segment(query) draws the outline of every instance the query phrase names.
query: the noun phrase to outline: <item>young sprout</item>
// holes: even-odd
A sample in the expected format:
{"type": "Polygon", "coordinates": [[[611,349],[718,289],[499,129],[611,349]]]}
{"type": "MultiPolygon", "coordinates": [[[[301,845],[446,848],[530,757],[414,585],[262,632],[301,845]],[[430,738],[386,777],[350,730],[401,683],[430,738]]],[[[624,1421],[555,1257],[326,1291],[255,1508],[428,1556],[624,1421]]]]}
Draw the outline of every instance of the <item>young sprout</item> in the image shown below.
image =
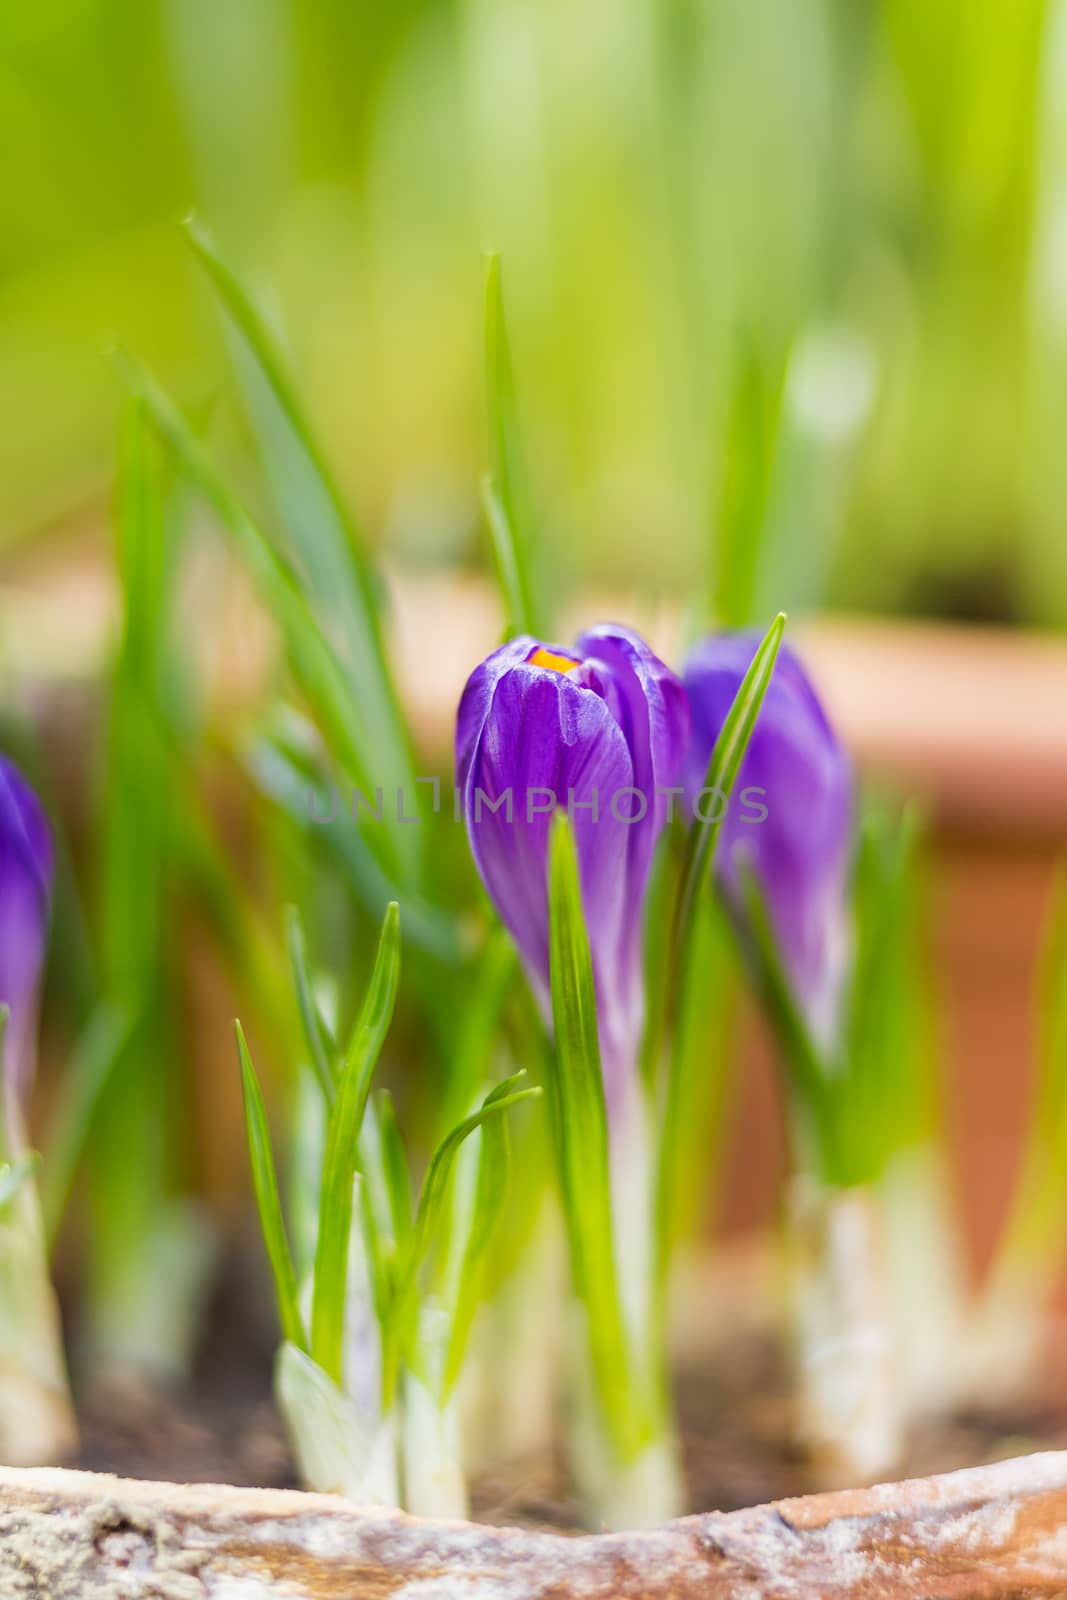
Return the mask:
{"type": "Polygon", "coordinates": [[[301,1151],[294,1208],[314,1219],[302,1252],[295,1260],[288,1238],[262,1097],[240,1023],[237,1032],[254,1182],[284,1338],[276,1366],[276,1393],[303,1479],[310,1488],[344,1493],[357,1501],[395,1504],[423,1515],[463,1516],[468,1504],[456,1388],[507,1183],[507,1149],[502,1114],[539,1092],[520,1086],[521,1072],[487,1092],[478,1108],[448,1131],[430,1161],[417,1205],[412,1200],[407,1157],[387,1094],[371,1094],[373,1076],[391,1022],[399,976],[399,912],[395,901],[387,910],[371,980],[354,1027],[342,1050],[317,1006],[298,922],[290,920],[290,942],[308,1062],[305,1075],[320,1104],[322,1137],[316,1159],[301,1151]],[[461,1212],[453,1203],[454,1167],[462,1146],[479,1135],[472,1201],[461,1212]]]}
{"type": "MultiPolygon", "coordinates": [[[[620,1482],[605,1497],[603,1481],[584,1487],[611,1521],[632,1514],[609,1502],[621,1495],[645,1446],[670,1455],[668,1417],[646,1418],[657,1383],[646,1369],[651,1341],[652,1233],[649,1203],[649,1111],[637,1063],[644,1024],[643,913],[652,857],[678,787],[688,731],[688,713],[680,683],[640,638],[627,629],[603,626],[585,633],[571,651],[520,634],[474,670],[462,695],[457,722],[457,772],[472,854],[487,889],[519,950],[531,985],[549,1024],[557,1004],[549,908],[549,843],[556,808],[568,810],[581,895],[581,915],[595,982],[595,1014],[584,1018],[586,1045],[596,1048],[597,1130],[605,1118],[611,1190],[597,1245],[612,1273],[611,1292],[590,1316],[590,1342],[597,1344],[601,1313],[614,1324],[616,1287],[626,1336],[613,1326],[615,1344],[636,1351],[638,1377],[624,1382],[612,1357],[602,1371],[593,1360],[600,1415],[620,1482]],[[620,1412],[628,1408],[640,1418],[624,1425],[620,1412]]],[[[644,1509],[655,1521],[674,1512],[675,1474],[669,1468],[657,1474],[667,1499],[661,1507],[647,1500],[644,1509]]],[[[571,1245],[577,1283],[587,1284],[571,1226],[571,1245]]],[[[564,1179],[565,1208],[577,1196],[564,1179]]],[[[579,1142],[577,1161],[593,1157],[579,1142]]],[[[596,1480],[610,1475],[597,1464],[596,1480]]]]}
{"type": "MultiPolygon", "coordinates": [[[[493,654],[471,674],[458,711],[457,768],[471,850],[486,887],[520,951],[530,983],[554,1035],[550,1102],[574,1286],[584,1312],[572,1372],[571,1445],[574,1469],[592,1522],[621,1526],[659,1522],[682,1509],[666,1365],[664,1194],[678,1154],[677,1094],[641,1068],[646,1027],[665,1042],[673,1023],[679,985],[663,984],[654,1019],[646,1019],[646,902],[654,851],[680,795],[689,714],[679,680],[634,633],[605,625],[582,635],[573,651],[520,636],[493,654]]],[[[694,830],[674,916],[665,930],[669,965],[685,966],[695,896],[714,851],[716,828],[694,830]]],[[[716,769],[728,793],[772,668],[780,621],[742,694],[716,769]]]]}
{"type": "MultiPolygon", "coordinates": [[[[794,1171],[790,1189],[801,1426],[808,1444],[830,1470],[849,1478],[870,1476],[894,1464],[903,1414],[898,1332],[894,1326],[882,1184],[893,1160],[929,1132],[917,1109],[925,1088],[914,1052],[901,1049],[893,1025],[907,999],[897,982],[901,928],[896,912],[906,852],[864,853],[853,884],[855,794],[851,763],[796,656],[785,648],[737,780],[743,804],[725,818],[716,874],[775,1031],[785,1072],[794,1171]]],[[[695,787],[712,740],[757,645],[754,635],[730,634],[706,640],[694,651],[684,675],[695,724],[688,783],[695,787]]]]}
{"type": "Polygon", "coordinates": [[[52,843],[48,825],[36,795],[12,763],[0,755],[0,1135],[0,1463],[29,1465],[53,1462],[69,1452],[75,1438],[57,1308],[48,1274],[46,1249],[34,1177],[35,1159],[28,1153],[24,1121],[27,1099],[34,1073],[37,1003],[45,952],[53,873],[52,843]]]}

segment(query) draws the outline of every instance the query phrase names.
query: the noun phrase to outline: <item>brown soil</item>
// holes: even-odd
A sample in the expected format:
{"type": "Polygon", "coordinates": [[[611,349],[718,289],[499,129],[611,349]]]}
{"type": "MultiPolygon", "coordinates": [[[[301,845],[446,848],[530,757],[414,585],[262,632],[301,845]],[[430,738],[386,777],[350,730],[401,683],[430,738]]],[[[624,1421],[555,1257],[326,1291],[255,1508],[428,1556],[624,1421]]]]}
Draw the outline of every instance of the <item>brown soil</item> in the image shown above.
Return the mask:
{"type": "MultiPolygon", "coordinates": [[[[225,1482],[240,1486],[287,1487],[295,1484],[282,1430],[271,1401],[271,1335],[258,1289],[238,1270],[225,1274],[192,1380],[186,1390],[167,1393],[123,1380],[98,1381],[81,1392],[82,1449],[75,1465],[125,1476],[185,1482],[225,1482]]],[[[794,1448],[788,1377],[780,1349],[770,1337],[747,1334],[717,1349],[713,1364],[681,1373],[677,1389],[691,1511],[732,1510],[826,1488],[794,1448]]],[[[919,1476],[983,1464],[1041,1449],[1067,1448],[1066,1400],[1050,1410],[961,1415],[916,1432],[898,1476],[919,1476]]],[[[547,1461],[514,1478],[488,1477],[474,1485],[473,1514],[490,1522],[578,1529],[578,1509],[568,1494],[561,1461],[547,1461]]]]}
{"type": "Polygon", "coordinates": [[[271,1398],[275,1327],[269,1287],[257,1256],[240,1249],[228,1258],[221,1273],[189,1384],[173,1388],[156,1387],[125,1373],[99,1375],[75,1387],[82,1441],[77,1459],[69,1465],[130,1477],[186,1482],[215,1482],[247,1487],[296,1487],[284,1435],[271,1398]]]}

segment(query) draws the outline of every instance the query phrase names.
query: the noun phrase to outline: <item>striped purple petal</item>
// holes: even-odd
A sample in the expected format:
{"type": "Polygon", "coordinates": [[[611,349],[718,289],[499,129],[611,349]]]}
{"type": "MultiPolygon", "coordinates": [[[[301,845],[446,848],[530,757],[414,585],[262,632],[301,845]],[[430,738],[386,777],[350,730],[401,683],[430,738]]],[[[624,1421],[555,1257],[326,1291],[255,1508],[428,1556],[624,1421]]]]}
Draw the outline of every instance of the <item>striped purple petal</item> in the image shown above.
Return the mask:
{"type": "Polygon", "coordinates": [[[474,670],[460,703],[457,730],[457,771],[473,855],[486,888],[516,943],[545,1015],[549,1014],[547,854],[551,813],[558,804],[572,817],[597,991],[602,1053],[609,1096],[634,1059],[643,1019],[642,924],[645,894],[655,846],[671,801],[655,789],[679,785],[688,731],[688,710],[680,683],[637,636],[625,629],[605,626],[583,635],[574,652],[524,637],[509,642],[474,670]]]}
{"type": "Polygon", "coordinates": [[[0,755],[0,1000],[10,1011],[4,1048],[3,1075],[9,1107],[17,1108],[24,1102],[34,1067],[37,1000],[45,952],[53,873],[52,841],[48,825],[36,795],[14,765],[0,755]]]}
{"type": "MultiPolygon", "coordinates": [[[[727,812],[716,860],[720,883],[736,908],[738,901],[738,861],[741,850],[753,867],[768,902],[782,956],[797,999],[820,1046],[833,1050],[837,1040],[842,986],[848,959],[849,930],[848,887],[852,841],[853,769],[796,654],[783,646],[727,812]]],[[[701,788],[713,745],[760,640],[756,634],[736,633],[709,637],[694,649],[683,676],[692,712],[692,738],[685,780],[691,796],[701,788]]]]}

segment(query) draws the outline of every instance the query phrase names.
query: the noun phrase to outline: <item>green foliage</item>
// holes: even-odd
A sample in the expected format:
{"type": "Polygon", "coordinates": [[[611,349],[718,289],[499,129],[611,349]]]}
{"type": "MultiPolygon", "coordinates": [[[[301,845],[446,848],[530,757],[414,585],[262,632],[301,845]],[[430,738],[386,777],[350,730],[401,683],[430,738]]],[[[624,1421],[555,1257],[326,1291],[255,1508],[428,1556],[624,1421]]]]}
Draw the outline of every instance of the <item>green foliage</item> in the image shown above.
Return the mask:
{"type": "Polygon", "coordinates": [[[304,1041],[307,1048],[308,1060],[314,1070],[323,1094],[328,1104],[332,1104],[336,1090],[336,1069],[330,1057],[333,1043],[314,996],[307,964],[306,939],[297,907],[289,906],[286,913],[286,939],[304,1041]]]}
{"type": "Polygon", "coordinates": [[[697,819],[688,836],[675,924],[672,934],[672,948],[680,967],[685,965],[687,941],[697,900],[707,885],[711,862],[733,788],[771,680],[785,625],[786,617],[780,612],[761,642],[742,681],[714,745],[703,786],[713,794],[715,800],[702,819],[697,819]]]}
{"type": "MultiPolygon", "coordinates": [[[[296,997],[308,1055],[320,1053],[320,1063],[304,1081],[315,1085],[325,1111],[325,1139],[318,1170],[304,1149],[297,1179],[304,1189],[318,1182],[314,1259],[310,1271],[310,1330],[305,1329],[294,1266],[287,1239],[263,1103],[239,1024],[238,1037],[252,1167],[263,1233],[273,1272],[291,1379],[292,1351],[303,1352],[305,1377],[314,1372],[319,1395],[336,1397],[327,1408],[336,1425],[345,1408],[345,1337],[352,1315],[353,1261],[359,1255],[366,1265],[371,1304],[380,1347],[379,1421],[389,1416],[397,1402],[402,1369],[423,1370],[420,1328],[437,1291],[432,1282],[423,1285],[423,1270],[432,1255],[453,1259],[459,1270],[436,1275],[446,1292],[451,1324],[444,1366],[440,1367],[437,1401],[444,1408],[457,1379],[476,1310],[487,1290],[486,1266],[502,1208],[509,1170],[503,1115],[541,1091],[519,1087],[524,1073],[516,1073],[490,1090],[475,1111],[447,1129],[429,1163],[417,1207],[413,1207],[408,1158],[387,1091],[371,1092],[372,1080],[393,1015],[399,977],[401,921],[395,903],[387,910],[371,975],[360,1012],[343,1055],[315,1002],[302,926],[294,910],[286,918],[296,997]],[[457,1155],[474,1134],[480,1137],[474,1166],[473,1202],[456,1225],[451,1196],[457,1155]]],[[[280,1391],[294,1397],[302,1387],[295,1379],[280,1391]]],[[[306,1194],[295,1197],[302,1213],[310,1209],[306,1194]]],[[[304,1449],[312,1443],[301,1428],[304,1449]]]]}
{"type": "Polygon", "coordinates": [[[308,1340],[299,1306],[296,1278],[285,1228],[265,1109],[258,1081],[241,1026],[237,1021],[236,1032],[239,1054],[251,1167],[261,1227],[271,1266],[282,1329],[286,1340],[307,1352],[308,1340]]]}
{"type": "MultiPolygon", "coordinates": [[[[264,469],[271,485],[294,574],[308,613],[315,617],[349,687],[341,721],[343,741],[336,753],[354,757],[363,782],[351,773],[369,797],[377,784],[387,793],[413,793],[414,777],[406,730],[383,645],[381,618],[381,584],[368,555],[364,534],[356,527],[263,319],[201,222],[195,219],[187,225],[187,237],[215,287],[238,338],[237,367],[264,469]]],[[[391,862],[400,888],[417,884],[420,829],[390,829],[391,862]]]]}
{"type": "Polygon", "coordinates": [[[757,598],[759,570],[769,520],[784,379],[780,371],[769,377],[766,361],[752,336],[740,340],[731,393],[722,453],[723,462],[712,554],[711,614],[720,627],[740,628],[752,625],[757,598]]]}
{"type": "Polygon", "coordinates": [[[675,1248],[683,1241],[705,1236],[706,1211],[720,1174],[724,1130],[733,1081],[734,1033],[732,1025],[737,982],[735,955],[725,916],[713,895],[703,895],[696,909],[672,1033],[670,1065],[663,1091],[661,1147],[656,1196],[658,1270],[661,1296],[666,1294],[667,1274],[675,1248]]]}
{"type": "Polygon", "coordinates": [[[89,1139],[99,1103],[129,1043],[132,1031],[131,1018],[105,1002],[93,1013],[66,1067],[56,1106],[48,1128],[47,1157],[40,1184],[42,1210],[46,1239],[54,1247],[75,1175],[89,1139]]]}
{"type": "Polygon", "coordinates": [[[881,1167],[898,1151],[927,1142],[935,1133],[937,1114],[933,1067],[928,1046],[918,926],[921,865],[922,817],[917,805],[909,805],[896,820],[869,803],[861,819],[853,876],[855,944],[844,1057],[850,1081],[847,1091],[850,1113],[846,1129],[861,1145],[852,1162],[860,1169],[881,1167]]]}
{"type": "Polygon", "coordinates": [[[483,1129],[476,1200],[469,1221],[469,1233],[457,1290],[461,1320],[453,1325],[443,1386],[442,1402],[455,1381],[464,1350],[466,1337],[480,1296],[480,1274],[499,1214],[501,1183],[507,1175],[494,1134],[495,1126],[505,1111],[540,1094],[537,1088],[517,1089],[525,1073],[520,1071],[493,1088],[476,1111],[451,1130],[434,1151],[425,1179],[404,1263],[398,1274],[398,1291],[392,1315],[394,1334],[414,1365],[420,1361],[416,1345],[419,1321],[415,1297],[416,1277],[446,1221],[448,1187],[461,1145],[474,1134],[483,1129]]]}
{"type": "MultiPolygon", "coordinates": [[[[353,692],[353,682],[339,653],[316,618],[312,600],[299,573],[277,549],[218,471],[177,408],[142,369],[127,356],[119,358],[128,384],[147,409],[157,430],[177,455],[184,468],[212,508],[257,582],[263,603],[282,633],[294,674],[334,760],[346,778],[366,797],[373,796],[379,767],[377,749],[359,706],[361,696],[353,692]]],[[[416,830],[380,825],[369,835],[382,869],[394,884],[406,881],[409,875],[400,838],[416,830]]]]}
{"type": "MultiPolygon", "coordinates": [[[[448,1344],[444,1384],[446,1394],[452,1390],[459,1374],[478,1307],[488,1297],[488,1274],[494,1240],[500,1224],[511,1173],[511,1150],[508,1121],[500,1116],[484,1116],[476,1131],[479,1141],[474,1190],[468,1206],[465,1236],[453,1247],[456,1263],[455,1285],[449,1298],[454,1307],[448,1344]]],[[[500,1109],[500,1102],[509,1097],[514,1104],[516,1097],[510,1092],[522,1076],[517,1074],[492,1091],[482,1110],[500,1109]]]]}
{"type": "Polygon", "coordinates": [[[494,252],[488,258],[486,277],[485,324],[486,402],[493,470],[483,481],[483,507],[491,536],[498,577],[507,613],[509,634],[531,634],[540,638],[548,637],[546,620],[541,611],[534,572],[528,484],[520,449],[518,417],[510,347],[504,313],[500,257],[494,252]]]}
{"type": "Polygon", "coordinates": [[[831,1054],[821,1050],[811,1036],[780,957],[769,908],[754,874],[742,868],[744,915],[756,977],[776,1038],[789,1089],[800,1161],[813,1163],[825,1183],[841,1187],[876,1183],[894,1155],[925,1143],[935,1134],[936,1114],[930,1063],[924,1040],[925,1003],[916,948],[918,813],[911,809],[895,824],[872,806],[864,814],[856,853],[852,909],[853,949],[841,1039],[831,1054]]]}
{"type": "Polygon", "coordinates": [[[399,908],[394,902],[387,911],[373,971],[362,1008],[346,1051],[327,1128],[315,1264],[311,1327],[311,1355],[334,1381],[340,1384],[349,1251],[358,1142],[374,1071],[392,1018],[399,978],[399,908]]]}
{"type": "Polygon", "coordinates": [[[722,970],[710,977],[702,970],[707,925],[704,907],[710,891],[709,876],[722,823],[773,672],[786,620],[780,613],[762,640],[739,687],[710,756],[704,785],[715,797],[704,818],[688,829],[677,852],[677,863],[669,852],[656,885],[658,902],[648,915],[666,923],[670,932],[650,970],[648,1019],[642,1049],[643,1075],[653,1088],[665,1070],[656,1177],[656,1275],[658,1295],[663,1296],[681,1199],[692,1176],[684,1154],[685,1131],[696,1111],[694,1073],[707,1072],[707,1067],[693,1069],[692,1033],[686,1026],[701,993],[710,1003],[722,970]]]}
{"type": "Polygon", "coordinates": [[[617,1276],[607,1118],[599,1048],[595,991],[573,834],[568,819],[557,814],[551,832],[549,867],[550,965],[555,1048],[549,1081],[549,1095],[575,1289],[586,1310],[592,1369],[600,1406],[618,1455],[624,1462],[636,1455],[642,1442],[641,1395],[636,1394],[617,1276]]]}

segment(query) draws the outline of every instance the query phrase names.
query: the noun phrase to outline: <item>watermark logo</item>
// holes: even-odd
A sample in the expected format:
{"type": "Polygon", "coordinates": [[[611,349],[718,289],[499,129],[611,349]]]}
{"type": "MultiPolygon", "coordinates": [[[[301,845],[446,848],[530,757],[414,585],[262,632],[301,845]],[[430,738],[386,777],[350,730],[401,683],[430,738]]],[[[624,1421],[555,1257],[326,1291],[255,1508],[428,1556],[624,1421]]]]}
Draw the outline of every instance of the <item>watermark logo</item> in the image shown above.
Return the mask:
{"type": "MultiPolygon", "coordinates": [[[[671,824],[679,814],[702,824],[718,824],[735,808],[740,822],[755,826],[767,819],[766,788],[748,785],[733,797],[717,787],[705,787],[688,796],[683,786],[657,787],[651,793],[634,786],[624,786],[606,793],[594,786],[580,793],[569,788],[565,800],[551,787],[506,788],[494,795],[477,786],[466,799],[460,787],[451,788],[450,821],[478,825],[486,821],[529,825],[561,808],[572,816],[582,815],[592,823],[639,824],[652,814],[671,824]]],[[[353,786],[345,793],[336,783],[307,789],[307,816],[312,824],[325,827],[347,819],[356,824],[395,822],[402,825],[419,825],[427,814],[440,815],[445,811],[445,787],[438,776],[415,777],[415,794],[398,787],[388,800],[381,786],[369,797],[353,786]]]]}

